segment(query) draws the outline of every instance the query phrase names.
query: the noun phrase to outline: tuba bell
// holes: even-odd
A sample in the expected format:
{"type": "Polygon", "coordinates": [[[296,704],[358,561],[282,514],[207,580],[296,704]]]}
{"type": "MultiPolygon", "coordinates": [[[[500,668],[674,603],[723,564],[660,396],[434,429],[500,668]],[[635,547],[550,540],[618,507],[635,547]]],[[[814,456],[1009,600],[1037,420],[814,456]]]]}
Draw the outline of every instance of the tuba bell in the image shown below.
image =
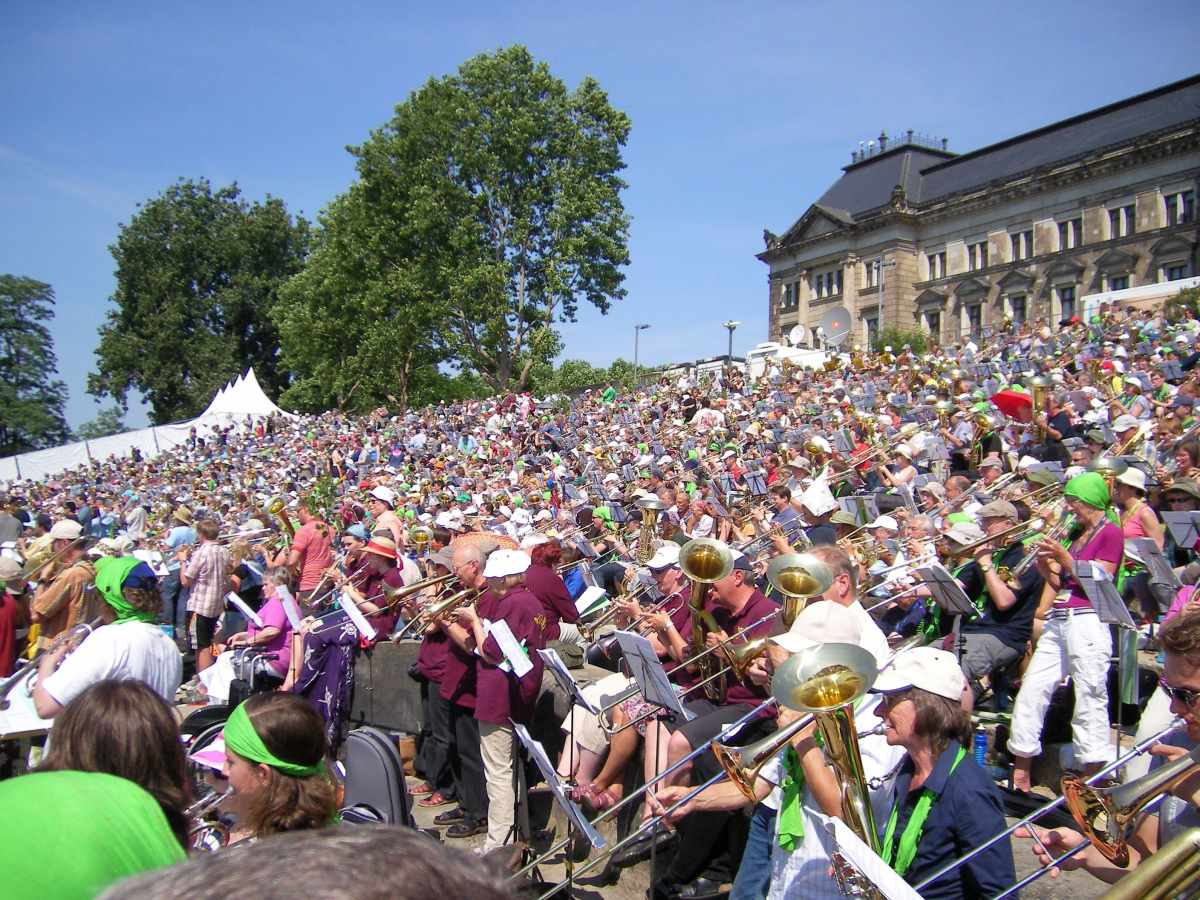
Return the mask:
{"type": "Polygon", "coordinates": [[[808,599],[825,593],[833,585],[832,573],[826,564],[811,554],[788,553],[775,557],[768,566],[766,576],[770,584],[783,595],[782,623],[789,629],[802,610],[808,599]]]}
{"type": "MultiPolygon", "coordinates": [[[[678,561],[681,572],[689,581],[691,588],[689,603],[691,615],[693,652],[698,654],[703,651],[708,633],[719,633],[720,629],[710,613],[705,609],[711,585],[728,577],[732,573],[734,564],[733,554],[725,543],[710,538],[698,538],[688,542],[681,548],[678,561]]],[[[700,676],[705,683],[705,694],[716,703],[724,698],[726,687],[724,675],[719,672],[720,664],[711,653],[699,658],[700,676]]]]}
{"type": "Polygon", "coordinates": [[[288,501],[284,495],[273,495],[264,506],[265,513],[277,519],[289,545],[294,538],[295,534],[294,526],[287,514],[288,501]]]}
{"type": "Polygon", "coordinates": [[[417,558],[423,557],[428,553],[428,548],[434,537],[433,529],[426,525],[418,525],[412,529],[409,533],[415,545],[417,558]]]}

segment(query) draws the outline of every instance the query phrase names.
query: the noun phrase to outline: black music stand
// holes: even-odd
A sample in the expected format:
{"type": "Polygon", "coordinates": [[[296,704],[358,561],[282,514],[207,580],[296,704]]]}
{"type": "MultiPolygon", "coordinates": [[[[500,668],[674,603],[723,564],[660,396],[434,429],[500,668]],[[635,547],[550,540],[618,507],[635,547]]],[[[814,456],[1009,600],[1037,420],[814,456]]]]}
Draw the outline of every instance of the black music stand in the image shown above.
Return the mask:
{"type": "Polygon", "coordinates": [[[749,494],[753,497],[765,497],[768,492],[765,477],[761,471],[748,471],[744,476],[749,494]]]}
{"type": "Polygon", "coordinates": [[[943,611],[955,617],[954,626],[954,644],[960,666],[965,649],[965,638],[962,631],[963,617],[974,618],[978,617],[979,611],[967,596],[949,571],[940,564],[936,563],[929,566],[918,566],[915,570],[929,589],[933,601],[937,603],[943,611]]]}
{"type": "MultiPolygon", "coordinates": [[[[1101,623],[1118,627],[1118,680],[1121,703],[1138,704],[1139,698],[1137,648],[1138,631],[1123,599],[1117,591],[1111,575],[1097,562],[1090,560],[1079,560],[1075,566],[1075,577],[1100,618],[1101,623]]],[[[1117,734],[1117,751],[1119,757],[1123,726],[1118,721],[1117,734]]]]}
{"type": "Polygon", "coordinates": [[[623,659],[643,696],[647,701],[661,707],[685,722],[695,717],[689,712],[682,706],[650,641],[637,633],[618,630],[614,633],[623,655],[623,659]]]}

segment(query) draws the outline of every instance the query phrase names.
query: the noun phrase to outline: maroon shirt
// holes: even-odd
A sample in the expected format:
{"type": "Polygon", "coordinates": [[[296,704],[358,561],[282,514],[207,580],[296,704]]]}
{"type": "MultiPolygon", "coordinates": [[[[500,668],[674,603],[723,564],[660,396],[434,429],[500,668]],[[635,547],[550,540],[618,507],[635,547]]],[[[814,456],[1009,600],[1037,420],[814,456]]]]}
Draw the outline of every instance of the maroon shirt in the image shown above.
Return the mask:
{"type": "Polygon", "coordinates": [[[547,618],[545,637],[547,641],[559,639],[560,634],[559,622],[577,623],[580,618],[578,611],[563,580],[547,566],[532,564],[526,571],[525,587],[539,602],[547,618]]]}
{"type": "Polygon", "coordinates": [[[0,595],[0,676],[7,676],[12,675],[15,669],[16,649],[16,632],[20,615],[16,601],[9,592],[5,591],[0,595]]]}
{"type": "MultiPolygon", "coordinates": [[[[738,644],[769,635],[774,623],[770,620],[754,625],[762,618],[779,611],[780,607],[756,589],[738,613],[732,613],[727,608],[713,604],[710,609],[717,624],[730,636],[732,644],[738,644]],[[736,632],[746,628],[750,629],[735,638],[736,632]]],[[[766,687],[752,684],[747,686],[729,674],[727,681],[726,704],[750,704],[755,705],[768,698],[769,694],[766,687]]]]}
{"type": "MultiPolygon", "coordinates": [[[[447,651],[440,692],[442,698],[466,709],[475,710],[477,703],[477,695],[476,656],[463,650],[456,642],[447,635],[447,651]]],[[[485,610],[491,609],[495,602],[490,590],[485,590],[478,600],[477,608],[481,617],[487,616],[485,610]]]]}
{"type": "MultiPolygon", "coordinates": [[[[376,630],[379,636],[384,639],[394,631],[400,615],[399,602],[390,609],[373,614],[368,619],[376,630]]],[[[384,574],[373,594],[365,594],[366,597],[371,597],[375,594],[382,594],[384,584],[393,588],[405,587],[401,568],[393,567],[384,574]]],[[[382,608],[386,608],[386,597],[380,596],[371,601],[382,608]]]]}
{"type": "MultiPolygon", "coordinates": [[[[477,680],[477,700],[474,716],[477,720],[507,726],[511,721],[527,725],[532,719],[535,703],[542,684],[543,663],[536,651],[545,647],[546,616],[538,599],[521,584],[508,591],[485,610],[481,607],[480,616],[494,622],[504,620],[518,643],[523,641],[533,668],[520,679],[480,657],[476,658],[477,680]]],[[[495,638],[489,634],[482,648],[487,655],[498,658],[503,655],[495,638]]]]}
{"type": "Polygon", "coordinates": [[[452,643],[449,637],[439,628],[425,635],[418,652],[417,666],[419,671],[428,681],[440,683],[444,680],[449,649],[448,645],[452,643]]]}

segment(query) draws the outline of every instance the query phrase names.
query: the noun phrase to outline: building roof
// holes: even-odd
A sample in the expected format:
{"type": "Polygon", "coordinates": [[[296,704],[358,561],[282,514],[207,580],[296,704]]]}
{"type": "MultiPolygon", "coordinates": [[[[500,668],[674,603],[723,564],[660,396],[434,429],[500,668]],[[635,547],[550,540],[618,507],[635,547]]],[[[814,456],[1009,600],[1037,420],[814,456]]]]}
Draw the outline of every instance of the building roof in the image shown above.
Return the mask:
{"type": "MultiPolygon", "coordinates": [[[[951,154],[906,143],[843,168],[844,174],[819,199],[814,208],[850,223],[866,212],[889,204],[896,185],[903,187],[909,207],[921,208],[949,196],[1130,141],[1138,137],[1196,121],[1200,116],[1200,74],[962,155],[951,154]]],[[[795,224],[784,240],[793,235],[795,224]]]]}

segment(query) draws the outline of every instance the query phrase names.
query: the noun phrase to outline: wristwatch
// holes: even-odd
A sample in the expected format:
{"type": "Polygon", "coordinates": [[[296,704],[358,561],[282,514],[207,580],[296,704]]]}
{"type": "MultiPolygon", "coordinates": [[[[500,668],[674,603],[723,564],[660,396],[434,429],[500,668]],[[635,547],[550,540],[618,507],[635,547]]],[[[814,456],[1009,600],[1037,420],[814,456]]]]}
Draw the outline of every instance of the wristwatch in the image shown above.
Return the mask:
{"type": "Polygon", "coordinates": [[[991,571],[994,571],[994,566],[989,563],[979,564],[980,571],[985,574],[991,571]]]}

